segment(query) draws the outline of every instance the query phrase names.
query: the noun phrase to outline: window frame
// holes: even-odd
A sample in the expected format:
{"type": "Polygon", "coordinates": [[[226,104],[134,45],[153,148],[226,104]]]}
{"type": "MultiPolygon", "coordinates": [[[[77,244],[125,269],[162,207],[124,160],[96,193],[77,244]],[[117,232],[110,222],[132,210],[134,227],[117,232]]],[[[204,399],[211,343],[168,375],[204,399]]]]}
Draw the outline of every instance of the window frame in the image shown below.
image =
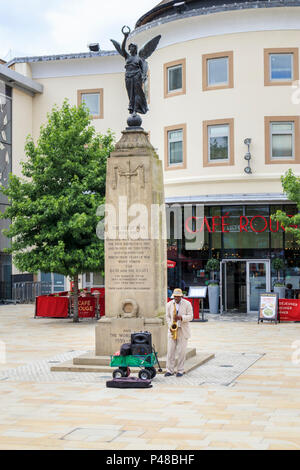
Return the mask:
{"type": "Polygon", "coordinates": [[[228,118],[226,119],[221,119],[215,120],[203,121],[203,167],[226,166],[233,166],[234,164],[234,118],[228,118]],[[223,159],[211,161],[209,159],[209,137],[208,135],[209,127],[213,126],[217,126],[220,125],[229,125],[229,158],[226,160],[223,159]]]}
{"type": "Polygon", "coordinates": [[[266,116],[265,119],[265,164],[295,164],[300,163],[300,146],[299,142],[300,136],[300,116],[266,116]],[[271,123],[277,123],[292,122],[294,123],[294,131],[293,135],[294,139],[293,143],[294,153],[294,158],[282,157],[283,158],[276,157],[272,157],[272,143],[271,123]]]}
{"type": "Polygon", "coordinates": [[[233,51],[223,51],[223,52],[204,54],[202,56],[202,90],[207,91],[225,89],[234,88],[234,64],[233,51]],[[212,85],[212,86],[208,84],[208,60],[215,59],[219,58],[228,58],[228,84],[212,85]]]}
{"type": "Polygon", "coordinates": [[[164,98],[168,98],[172,97],[186,94],[186,60],[185,58],[170,62],[164,64],[164,98]],[[182,88],[177,90],[171,91],[169,91],[169,69],[173,68],[181,65],[182,69],[182,88]]]}
{"type": "Polygon", "coordinates": [[[177,170],[186,169],[187,165],[186,157],[187,155],[187,147],[186,128],[187,128],[186,124],[177,124],[179,125],[168,126],[164,128],[165,142],[165,170],[177,170]],[[182,138],[183,146],[182,144],[183,152],[183,158],[182,163],[176,164],[170,164],[169,161],[169,132],[174,131],[180,131],[178,130],[182,131],[182,138]]]}
{"type": "Polygon", "coordinates": [[[279,157],[275,157],[271,154],[273,154],[273,135],[278,135],[272,129],[273,124],[284,124],[284,121],[271,121],[270,124],[270,131],[269,129],[270,137],[270,157],[272,161],[280,159],[285,160],[290,160],[288,159],[294,160],[295,158],[295,122],[293,121],[286,121],[286,123],[291,124],[292,124],[292,131],[282,131],[281,130],[280,135],[292,135],[292,156],[290,157],[282,157],[284,156],[279,157]]]}
{"type": "Polygon", "coordinates": [[[99,102],[100,104],[100,114],[96,115],[92,115],[91,113],[90,117],[93,119],[104,119],[104,93],[103,88],[98,88],[100,89],[86,89],[78,90],[77,93],[77,98],[78,106],[82,104],[82,95],[87,94],[99,94],[100,96],[99,102]]]}
{"type": "Polygon", "coordinates": [[[290,86],[294,81],[299,80],[299,48],[268,48],[264,50],[264,86],[290,86]],[[288,80],[271,80],[271,76],[270,57],[271,54],[293,54],[293,61],[292,59],[293,65],[292,69],[293,74],[292,79],[288,80]]]}
{"type": "Polygon", "coordinates": [[[219,124],[217,125],[208,125],[207,127],[208,137],[207,135],[208,143],[208,161],[209,163],[213,163],[217,161],[224,162],[224,163],[230,161],[230,125],[228,124],[219,124]],[[220,126],[229,128],[228,129],[228,135],[224,137],[228,137],[228,147],[227,149],[228,155],[226,159],[211,159],[211,155],[210,140],[211,138],[210,133],[210,129],[213,128],[222,127],[220,126]]]}

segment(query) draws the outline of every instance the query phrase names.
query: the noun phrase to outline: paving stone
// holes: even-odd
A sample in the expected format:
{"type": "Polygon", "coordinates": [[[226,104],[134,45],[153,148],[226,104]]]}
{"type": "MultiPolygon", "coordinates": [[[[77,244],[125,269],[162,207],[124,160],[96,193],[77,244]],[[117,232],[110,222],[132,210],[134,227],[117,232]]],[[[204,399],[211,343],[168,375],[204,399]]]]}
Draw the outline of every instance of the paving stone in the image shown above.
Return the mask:
{"type": "Polygon", "coordinates": [[[69,321],[47,319],[33,320],[33,306],[0,306],[0,340],[6,342],[7,364],[0,364],[0,392],[1,406],[0,449],[45,449],[50,450],[79,449],[137,450],[254,449],[300,449],[300,365],[292,364],[292,343],[300,338],[300,324],[256,324],[256,318],[208,317],[208,323],[195,323],[191,325],[192,336],[189,345],[200,351],[213,351],[216,357],[211,362],[188,374],[181,379],[158,377],[153,381],[153,388],[148,390],[111,390],[104,386],[109,374],[77,374],[51,373],[50,366],[56,361],[70,360],[92,350],[96,322],[88,321],[75,325],[69,321]]]}

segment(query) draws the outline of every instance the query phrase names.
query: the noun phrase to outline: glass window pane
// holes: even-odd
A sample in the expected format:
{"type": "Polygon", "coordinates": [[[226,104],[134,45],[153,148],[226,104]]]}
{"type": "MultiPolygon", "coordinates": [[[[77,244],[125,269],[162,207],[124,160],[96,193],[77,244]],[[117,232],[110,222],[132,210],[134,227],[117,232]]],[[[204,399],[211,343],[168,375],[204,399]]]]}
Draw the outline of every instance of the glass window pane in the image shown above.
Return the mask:
{"type": "Polygon", "coordinates": [[[293,123],[272,123],[272,133],[276,133],[277,132],[282,133],[286,131],[289,132],[293,131],[293,123]]]}
{"type": "Polygon", "coordinates": [[[180,65],[178,66],[168,68],[168,91],[171,92],[173,91],[182,89],[182,66],[180,65]]]}
{"type": "Polygon", "coordinates": [[[275,158],[281,157],[282,158],[293,158],[293,137],[291,134],[281,135],[277,134],[272,136],[272,157],[275,158]]]}
{"type": "Polygon", "coordinates": [[[228,82],[228,57],[224,57],[222,58],[210,59],[207,61],[208,77],[208,86],[213,86],[221,84],[227,84],[228,82]]]}
{"type": "Polygon", "coordinates": [[[169,164],[179,164],[183,162],[183,131],[181,130],[176,130],[174,131],[169,131],[168,134],[169,160],[169,164]]]}
{"type": "Polygon", "coordinates": [[[96,115],[96,116],[100,115],[100,94],[98,93],[84,93],[80,96],[82,96],[82,102],[84,102],[89,110],[91,115],[96,115]]]}
{"type": "Polygon", "coordinates": [[[270,54],[270,80],[293,80],[293,54],[270,54]]]}
{"type": "Polygon", "coordinates": [[[182,141],[182,130],[177,130],[175,131],[170,131],[169,134],[169,141],[172,142],[182,141]]]}
{"type": "Polygon", "coordinates": [[[101,273],[93,273],[93,285],[96,286],[100,286],[104,285],[104,281],[103,277],[101,273]]]}
{"type": "Polygon", "coordinates": [[[175,164],[182,163],[183,159],[182,157],[183,151],[182,142],[172,142],[174,143],[170,143],[170,164],[175,164]]]}
{"type": "Polygon", "coordinates": [[[217,160],[221,159],[223,160],[229,158],[229,125],[221,125],[219,126],[208,126],[209,146],[209,160],[217,160]]]}

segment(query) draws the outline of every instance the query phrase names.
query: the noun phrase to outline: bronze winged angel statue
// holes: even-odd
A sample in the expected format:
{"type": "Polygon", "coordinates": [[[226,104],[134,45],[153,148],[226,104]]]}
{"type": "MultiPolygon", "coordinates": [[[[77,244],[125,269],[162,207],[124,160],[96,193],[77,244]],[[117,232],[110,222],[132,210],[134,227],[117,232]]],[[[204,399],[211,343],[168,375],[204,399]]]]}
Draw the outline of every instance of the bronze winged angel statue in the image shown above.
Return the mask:
{"type": "Polygon", "coordinates": [[[138,51],[138,46],[132,42],[128,48],[129,52],[126,51],[126,42],[131,31],[129,27],[123,26],[122,31],[124,38],[123,42],[121,46],[116,40],[111,40],[115,48],[120,55],[123,56],[126,62],[125,67],[126,71],[125,76],[126,87],[129,100],[129,113],[134,116],[138,113],[142,114],[146,114],[148,110],[147,102],[144,91],[143,86],[147,78],[148,70],[148,64],[146,59],[150,57],[157,47],[162,35],[156,36],[148,42],[138,51]]]}

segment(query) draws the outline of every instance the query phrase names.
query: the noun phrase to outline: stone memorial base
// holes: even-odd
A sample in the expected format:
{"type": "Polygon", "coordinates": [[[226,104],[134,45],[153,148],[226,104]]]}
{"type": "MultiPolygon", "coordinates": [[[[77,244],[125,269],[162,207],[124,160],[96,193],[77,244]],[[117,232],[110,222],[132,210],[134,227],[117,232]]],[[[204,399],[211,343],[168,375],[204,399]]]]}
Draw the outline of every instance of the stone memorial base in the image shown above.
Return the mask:
{"type": "Polygon", "coordinates": [[[158,318],[121,318],[103,317],[98,323],[96,329],[96,356],[109,356],[120,350],[120,348],[123,344],[131,342],[131,334],[147,331],[152,334],[152,344],[159,356],[164,356],[167,352],[167,326],[163,324],[162,320],[158,318]]]}

